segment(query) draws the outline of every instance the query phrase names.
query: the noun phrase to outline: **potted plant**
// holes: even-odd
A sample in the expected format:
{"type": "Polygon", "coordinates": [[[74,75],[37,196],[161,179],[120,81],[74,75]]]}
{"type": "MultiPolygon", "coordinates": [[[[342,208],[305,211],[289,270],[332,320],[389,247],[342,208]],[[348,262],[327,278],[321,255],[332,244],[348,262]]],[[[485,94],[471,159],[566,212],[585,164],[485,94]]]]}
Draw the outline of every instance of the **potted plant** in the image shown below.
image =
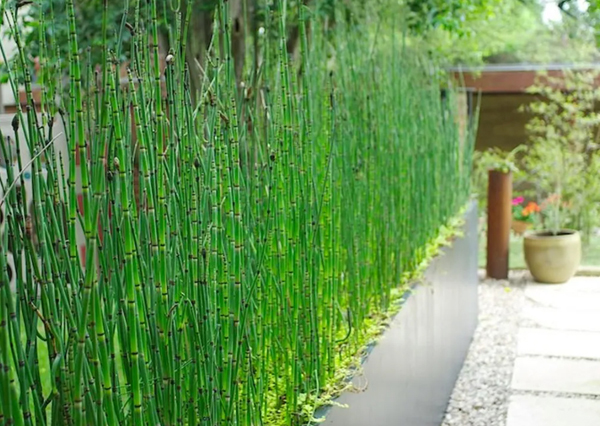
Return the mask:
{"type": "Polygon", "coordinates": [[[524,238],[524,253],[526,263],[532,275],[538,282],[547,283],[563,283],[569,280],[575,273],[581,261],[581,237],[579,232],[565,227],[563,211],[565,204],[561,202],[560,194],[552,194],[542,204],[543,210],[544,230],[536,232],[527,233],[524,238]]]}
{"type": "Polygon", "coordinates": [[[523,206],[524,201],[524,197],[520,196],[513,199],[512,202],[512,221],[511,228],[516,235],[522,235],[533,226],[541,209],[539,205],[532,201],[523,206]]]}
{"type": "Polygon", "coordinates": [[[524,255],[529,270],[537,281],[547,283],[562,283],[568,281],[575,273],[581,261],[581,229],[586,236],[594,224],[590,208],[599,202],[598,177],[600,170],[600,162],[597,154],[599,146],[597,142],[600,129],[600,116],[595,109],[600,97],[600,91],[596,88],[597,72],[583,71],[565,71],[562,77],[541,76],[529,92],[535,94],[537,98],[527,109],[532,115],[526,127],[530,141],[530,148],[525,159],[525,168],[531,180],[536,183],[536,195],[545,200],[542,204],[542,230],[525,234],[524,242],[524,255]]]}

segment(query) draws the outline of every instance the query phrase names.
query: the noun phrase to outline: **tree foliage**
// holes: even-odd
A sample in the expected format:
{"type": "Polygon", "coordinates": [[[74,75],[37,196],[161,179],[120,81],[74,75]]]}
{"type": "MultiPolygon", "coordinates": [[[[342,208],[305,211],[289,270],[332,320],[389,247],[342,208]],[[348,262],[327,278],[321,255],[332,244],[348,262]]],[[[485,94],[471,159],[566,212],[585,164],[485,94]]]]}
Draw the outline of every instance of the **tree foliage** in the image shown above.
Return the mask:
{"type": "MultiPolygon", "coordinates": [[[[600,23],[600,0],[592,0],[587,12],[580,12],[569,0],[556,3],[564,10],[565,17],[561,22],[549,24],[542,21],[543,5],[537,0],[270,0],[231,0],[233,10],[236,14],[233,52],[238,80],[246,80],[257,74],[264,53],[262,49],[266,38],[277,37],[276,32],[269,28],[269,20],[278,4],[285,4],[288,22],[287,47],[289,54],[297,50],[299,38],[297,16],[300,5],[310,6],[311,13],[324,15],[326,21],[325,30],[342,18],[348,23],[359,23],[368,10],[372,15],[379,14],[380,20],[397,26],[399,32],[406,34],[408,42],[420,50],[429,52],[431,58],[443,65],[463,64],[474,65],[490,62],[581,62],[597,60],[597,52],[592,29],[600,23]]],[[[131,37],[126,24],[130,22],[138,0],[90,0],[77,3],[75,13],[80,30],[79,43],[90,61],[98,64],[107,48],[118,52],[120,62],[127,62],[131,37]],[[105,11],[112,26],[108,47],[102,41],[102,18],[105,11]]],[[[216,0],[159,0],[159,21],[161,32],[161,48],[165,54],[172,45],[182,42],[171,38],[178,19],[184,20],[189,8],[190,27],[186,41],[190,72],[199,73],[212,37],[212,27],[216,0]]],[[[27,35],[26,44],[29,58],[35,58],[39,53],[36,34],[40,17],[52,13],[58,16],[64,15],[65,0],[36,0],[21,14],[20,25],[27,35]]],[[[65,18],[52,31],[56,49],[66,54],[68,31],[65,18]]]]}
{"type": "MultiPolygon", "coordinates": [[[[484,4],[478,3],[478,7],[471,6],[471,15],[434,15],[446,17],[442,20],[434,21],[432,25],[412,27],[421,36],[415,40],[429,50],[432,56],[447,64],[457,64],[476,65],[484,63],[553,63],[566,63],[589,62],[596,60],[598,55],[590,25],[584,15],[575,16],[574,12],[564,17],[562,21],[549,23],[543,20],[544,5],[536,0],[506,0],[499,2],[489,1],[484,4]],[[453,19],[458,21],[447,25],[453,19]]],[[[420,2],[414,1],[422,7],[436,2],[420,2]]]]}
{"type": "Polygon", "coordinates": [[[501,4],[501,0],[406,0],[406,4],[409,16],[408,21],[410,29],[421,34],[435,29],[442,29],[450,33],[461,35],[465,35],[472,31],[472,23],[486,19],[493,15],[495,9],[501,4]]]}

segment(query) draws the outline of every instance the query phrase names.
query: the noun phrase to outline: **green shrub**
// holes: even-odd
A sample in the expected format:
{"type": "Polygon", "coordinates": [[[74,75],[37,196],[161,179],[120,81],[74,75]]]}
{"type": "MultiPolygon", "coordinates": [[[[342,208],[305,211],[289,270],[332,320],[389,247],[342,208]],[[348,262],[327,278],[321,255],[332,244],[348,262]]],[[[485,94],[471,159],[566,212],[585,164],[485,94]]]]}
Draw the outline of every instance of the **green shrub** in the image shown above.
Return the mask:
{"type": "Polygon", "coordinates": [[[600,224],[598,207],[600,188],[598,177],[600,170],[599,144],[600,126],[600,115],[597,111],[597,104],[600,99],[600,90],[595,86],[600,74],[595,70],[565,70],[561,76],[551,76],[540,74],[528,92],[536,95],[536,99],[524,109],[532,115],[526,127],[531,146],[524,160],[524,169],[529,179],[535,183],[532,193],[545,208],[543,212],[545,228],[556,233],[563,228],[568,227],[581,230],[587,241],[594,229],[600,224]]]}

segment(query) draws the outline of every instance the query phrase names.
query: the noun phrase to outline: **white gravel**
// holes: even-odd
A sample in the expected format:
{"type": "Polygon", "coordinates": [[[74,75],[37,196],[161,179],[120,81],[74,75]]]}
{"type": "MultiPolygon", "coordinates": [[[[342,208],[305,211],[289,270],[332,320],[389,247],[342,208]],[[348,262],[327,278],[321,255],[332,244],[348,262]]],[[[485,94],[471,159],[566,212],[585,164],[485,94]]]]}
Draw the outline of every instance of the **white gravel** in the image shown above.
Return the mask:
{"type": "Polygon", "coordinates": [[[525,300],[524,287],[526,280],[526,272],[513,272],[510,281],[482,281],[479,287],[479,323],[466,360],[454,389],[442,426],[505,426],[509,400],[511,393],[510,386],[517,345],[517,336],[522,308],[525,300]]]}

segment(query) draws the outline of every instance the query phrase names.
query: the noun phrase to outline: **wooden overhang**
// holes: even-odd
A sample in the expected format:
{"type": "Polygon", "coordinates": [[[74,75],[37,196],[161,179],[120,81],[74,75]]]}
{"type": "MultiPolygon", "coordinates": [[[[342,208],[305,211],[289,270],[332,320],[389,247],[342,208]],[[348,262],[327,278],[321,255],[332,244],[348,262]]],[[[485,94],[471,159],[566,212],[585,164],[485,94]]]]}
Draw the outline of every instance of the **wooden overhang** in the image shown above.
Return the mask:
{"type": "MultiPolygon", "coordinates": [[[[534,84],[536,77],[539,73],[545,73],[550,76],[557,77],[561,76],[565,70],[595,70],[600,72],[600,63],[572,65],[574,64],[553,64],[547,65],[521,64],[489,65],[482,67],[475,68],[465,67],[455,67],[448,69],[461,87],[467,87],[483,94],[511,94],[526,93],[527,89],[534,84]]],[[[600,77],[598,82],[600,86],[600,77]]]]}

